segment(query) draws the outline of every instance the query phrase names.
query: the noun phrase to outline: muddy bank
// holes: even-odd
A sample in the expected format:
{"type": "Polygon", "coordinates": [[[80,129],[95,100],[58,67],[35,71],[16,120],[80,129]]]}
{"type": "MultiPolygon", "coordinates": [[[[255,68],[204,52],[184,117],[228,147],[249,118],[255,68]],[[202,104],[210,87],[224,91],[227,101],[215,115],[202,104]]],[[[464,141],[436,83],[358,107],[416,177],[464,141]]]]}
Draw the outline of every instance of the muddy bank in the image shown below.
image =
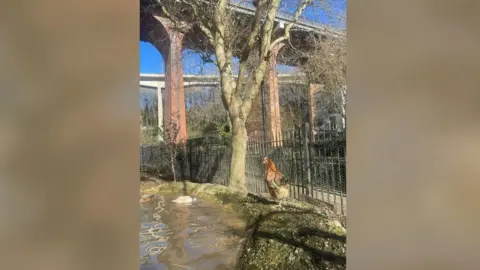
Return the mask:
{"type": "Polygon", "coordinates": [[[289,199],[280,209],[275,203],[262,197],[233,190],[223,186],[208,184],[199,184],[188,182],[179,182],[175,183],[160,181],[154,182],[141,182],[142,194],[182,192],[221,203],[227,211],[233,211],[247,222],[247,231],[244,244],[237,261],[236,269],[346,269],[346,231],[335,218],[335,214],[325,208],[321,209],[305,203],[289,199]]]}

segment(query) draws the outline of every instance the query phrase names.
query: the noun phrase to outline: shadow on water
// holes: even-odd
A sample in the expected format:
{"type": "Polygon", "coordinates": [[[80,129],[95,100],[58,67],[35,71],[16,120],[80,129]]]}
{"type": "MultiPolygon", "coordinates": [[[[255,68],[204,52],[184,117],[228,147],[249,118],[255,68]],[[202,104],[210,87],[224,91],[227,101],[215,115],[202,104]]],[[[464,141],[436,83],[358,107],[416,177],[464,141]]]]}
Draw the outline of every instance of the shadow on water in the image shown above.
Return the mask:
{"type": "Polygon", "coordinates": [[[240,247],[240,240],[243,235],[245,223],[231,213],[225,212],[222,206],[206,201],[198,200],[189,205],[173,203],[172,200],[183,194],[159,196],[151,202],[141,204],[140,214],[141,218],[140,231],[140,250],[141,264],[140,269],[146,270],[161,269],[231,269],[234,263],[240,247]]]}

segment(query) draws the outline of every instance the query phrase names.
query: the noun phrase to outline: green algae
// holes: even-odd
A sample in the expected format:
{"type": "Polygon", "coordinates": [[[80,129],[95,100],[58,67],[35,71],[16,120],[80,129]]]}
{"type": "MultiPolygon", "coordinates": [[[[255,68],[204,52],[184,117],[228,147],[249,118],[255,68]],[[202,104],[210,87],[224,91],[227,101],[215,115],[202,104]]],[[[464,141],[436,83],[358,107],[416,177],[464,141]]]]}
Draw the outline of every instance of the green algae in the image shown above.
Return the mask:
{"type": "Polygon", "coordinates": [[[281,208],[275,203],[262,197],[236,190],[223,186],[211,184],[198,184],[187,181],[175,182],[168,182],[164,181],[158,183],[156,190],[160,193],[182,193],[221,203],[227,211],[232,211],[245,220],[247,225],[244,244],[237,261],[236,269],[346,269],[346,231],[338,222],[331,219],[331,215],[324,210],[320,211],[312,205],[291,199],[284,203],[281,208]]]}

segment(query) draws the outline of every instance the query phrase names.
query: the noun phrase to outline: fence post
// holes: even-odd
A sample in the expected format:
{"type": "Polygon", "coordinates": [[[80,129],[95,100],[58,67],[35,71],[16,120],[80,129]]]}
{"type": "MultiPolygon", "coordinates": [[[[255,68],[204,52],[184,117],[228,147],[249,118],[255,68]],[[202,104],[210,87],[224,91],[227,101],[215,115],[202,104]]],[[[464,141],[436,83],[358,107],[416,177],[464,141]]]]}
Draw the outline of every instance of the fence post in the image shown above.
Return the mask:
{"type": "Polygon", "coordinates": [[[304,130],[304,137],[303,135],[304,140],[303,144],[304,148],[304,170],[306,174],[307,184],[307,193],[306,195],[310,194],[313,198],[313,188],[311,178],[310,154],[309,148],[310,144],[309,142],[310,128],[308,123],[305,123],[304,130]]]}
{"type": "Polygon", "coordinates": [[[144,171],[144,159],[143,157],[144,153],[143,149],[143,145],[140,145],[140,171],[144,171]]]}
{"type": "Polygon", "coordinates": [[[191,147],[192,142],[191,140],[187,140],[187,153],[186,153],[188,157],[189,175],[189,181],[193,181],[192,176],[193,175],[192,170],[192,145],[191,147]]]}

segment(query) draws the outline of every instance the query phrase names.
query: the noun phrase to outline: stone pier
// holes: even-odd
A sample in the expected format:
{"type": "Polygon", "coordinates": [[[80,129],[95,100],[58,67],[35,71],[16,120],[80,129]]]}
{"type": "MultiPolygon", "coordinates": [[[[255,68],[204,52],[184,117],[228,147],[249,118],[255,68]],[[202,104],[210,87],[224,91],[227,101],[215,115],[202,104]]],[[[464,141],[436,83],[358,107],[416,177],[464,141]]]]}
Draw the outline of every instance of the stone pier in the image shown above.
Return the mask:
{"type": "MultiPolygon", "coordinates": [[[[160,29],[155,41],[154,45],[160,52],[164,60],[165,74],[165,88],[163,92],[164,105],[163,106],[163,127],[172,137],[176,132],[176,142],[186,142],[187,136],[185,106],[185,100],[183,74],[182,59],[182,43],[184,34],[175,29],[167,19],[160,17],[156,17],[164,29],[160,29]]],[[[161,109],[160,101],[162,100],[161,91],[158,92],[159,110],[161,109]]]]}

